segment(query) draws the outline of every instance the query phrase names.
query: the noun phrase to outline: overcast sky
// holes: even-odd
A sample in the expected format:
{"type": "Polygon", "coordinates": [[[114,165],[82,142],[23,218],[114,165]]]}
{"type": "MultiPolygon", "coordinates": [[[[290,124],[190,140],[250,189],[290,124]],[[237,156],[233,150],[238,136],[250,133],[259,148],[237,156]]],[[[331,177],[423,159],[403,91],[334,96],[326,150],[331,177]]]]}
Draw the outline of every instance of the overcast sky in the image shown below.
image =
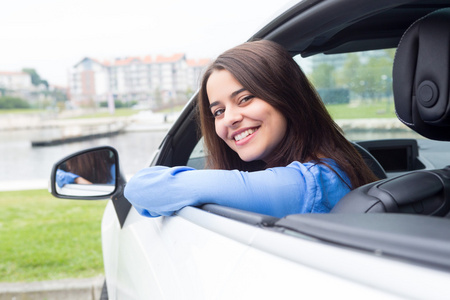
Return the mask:
{"type": "Polygon", "coordinates": [[[225,50],[245,41],[292,0],[99,0],[98,0],[14,0],[3,6],[0,21],[0,71],[19,71],[23,68],[35,68],[42,78],[47,79],[50,84],[67,85],[67,70],[86,56],[101,59],[139,55],[168,55],[181,52],[186,53],[188,58],[213,58],[225,50]]]}

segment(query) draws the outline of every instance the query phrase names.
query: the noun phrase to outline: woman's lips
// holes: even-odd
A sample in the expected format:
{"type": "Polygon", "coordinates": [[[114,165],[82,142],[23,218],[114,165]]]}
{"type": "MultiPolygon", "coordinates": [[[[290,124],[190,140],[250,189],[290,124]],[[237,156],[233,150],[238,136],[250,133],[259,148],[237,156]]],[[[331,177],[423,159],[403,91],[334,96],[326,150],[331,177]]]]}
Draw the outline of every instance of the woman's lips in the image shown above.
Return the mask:
{"type": "Polygon", "coordinates": [[[259,127],[253,127],[255,128],[250,128],[238,134],[233,137],[237,145],[245,143],[246,141],[250,139],[255,132],[258,131],[259,127]]]}

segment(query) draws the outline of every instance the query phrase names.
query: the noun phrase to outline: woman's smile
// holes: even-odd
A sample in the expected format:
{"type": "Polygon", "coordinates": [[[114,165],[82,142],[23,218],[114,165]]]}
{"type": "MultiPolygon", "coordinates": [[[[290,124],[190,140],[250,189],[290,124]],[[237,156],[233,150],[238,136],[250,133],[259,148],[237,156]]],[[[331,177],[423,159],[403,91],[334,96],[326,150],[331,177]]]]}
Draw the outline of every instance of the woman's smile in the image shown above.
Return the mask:
{"type": "Polygon", "coordinates": [[[250,139],[253,135],[258,129],[256,126],[256,128],[252,128],[245,130],[242,132],[234,135],[234,139],[236,142],[237,145],[238,143],[238,142],[242,141],[242,143],[246,141],[243,141],[243,139],[247,139],[246,140],[250,139]]]}
{"type": "Polygon", "coordinates": [[[285,135],[287,126],[287,122],[284,116],[277,110],[265,101],[253,95],[239,83],[229,71],[225,70],[215,71],[210,75],[207,84],[207,92],[210,103],[211,112],[215,119],[215,127],[217,135],[233,150],[238,154],[241,159],[245,161],[262,160],[268,159],[274,150],[279,144],[285,135]]]}

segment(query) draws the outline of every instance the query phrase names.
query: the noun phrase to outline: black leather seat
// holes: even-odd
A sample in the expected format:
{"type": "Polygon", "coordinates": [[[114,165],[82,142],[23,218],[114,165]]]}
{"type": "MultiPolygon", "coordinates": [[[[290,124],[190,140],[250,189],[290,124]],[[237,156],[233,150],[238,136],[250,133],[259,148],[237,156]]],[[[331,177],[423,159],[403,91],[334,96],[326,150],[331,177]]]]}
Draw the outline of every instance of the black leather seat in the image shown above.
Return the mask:
{"type": "MultiPolygon", "coordinates": [[[[450,141],[450,21],[450,9],[446,8],[431,13],[412,24],[404,34],[398,46],[393,67],[393,89],[396,112],[399,120],[421,135],[434,140],[450,141]]],[[[425,215],[450,216],[450,166],[443,169],[433,170],[416,171],[394,178],[382,180],[357,188],[342,198],[332,210],[331,213],[383,213],[388,212],[421,214],[425,215]]]]}

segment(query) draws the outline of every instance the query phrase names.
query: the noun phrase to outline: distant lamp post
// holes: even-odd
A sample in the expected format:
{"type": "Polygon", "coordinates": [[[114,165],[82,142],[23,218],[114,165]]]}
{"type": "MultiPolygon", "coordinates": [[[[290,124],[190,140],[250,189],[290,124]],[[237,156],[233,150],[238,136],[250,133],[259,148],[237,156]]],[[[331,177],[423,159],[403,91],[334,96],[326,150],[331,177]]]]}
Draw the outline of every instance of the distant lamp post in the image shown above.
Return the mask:
{"type": "Polygon", "coordinates": [[[108,108],[111,115],[114,115],[115,113],[115,105],[114,98],[112,94],[113,93],[109,93],[108,98],[108,102],[107,100],[108,106],[108,108]]]}

